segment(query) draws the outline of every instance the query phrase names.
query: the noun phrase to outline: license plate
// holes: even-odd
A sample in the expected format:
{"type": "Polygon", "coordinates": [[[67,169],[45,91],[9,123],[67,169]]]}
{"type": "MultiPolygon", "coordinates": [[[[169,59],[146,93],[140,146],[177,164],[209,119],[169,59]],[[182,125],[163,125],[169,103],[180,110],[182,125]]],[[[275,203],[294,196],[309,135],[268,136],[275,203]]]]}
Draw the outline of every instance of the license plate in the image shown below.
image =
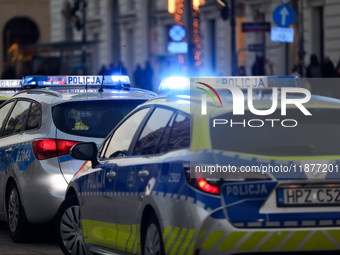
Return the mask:
{"type": "Polygon", "coordinates": [[[281,188],[277,189],[277,200],[278,206],[311,206],[315,205],[320,206],[325,206],[340,205],[340,187],[319,187],[307,188],[303,187],[299,188],[281,188]]]}

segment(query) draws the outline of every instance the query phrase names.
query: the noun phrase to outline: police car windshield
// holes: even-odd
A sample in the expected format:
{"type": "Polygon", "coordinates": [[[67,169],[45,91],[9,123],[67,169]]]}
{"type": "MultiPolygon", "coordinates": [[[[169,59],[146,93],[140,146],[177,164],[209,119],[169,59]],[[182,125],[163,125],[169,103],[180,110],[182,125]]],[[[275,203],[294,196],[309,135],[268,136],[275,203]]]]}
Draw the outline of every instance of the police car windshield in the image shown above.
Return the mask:
{"type": "Polygon", "coordinates": [[[69,102],[57,105],[53,109],[53,120],[57,128],[63,132],[74,135],[90,137],[105,138],[114,127],[132,110],[145,101],[146,100],[121,100],[109,101],[100,100],[96,101],[69,102]]]}
{"type": "MultiPolygon", "coordinates": [[[[212,118],[210,122],[210,131],[213,149],[244,153],[273,156],[311,156],[334,155],[340,155],[340,137],[339,133],[340,127],[340,119],[335,117],[340,115],[340,110],[336,109],[308,109],[313,116],[306,116],[298,109],[287,109],[287,114],[283,119],[293,119],[297,121],[298,125],[294,127],[284,127],[281,123],[283,120],[279,109],[271,115],[265,116],[260,116],[254,115],[248,111],[244,116],[236,115],[232,115],[232,113],[225,114],[212,118]],[[224,119],[229,122],[226,124],[221,124],[213,126],[213,119],[224,119]],[[250,125],[257,126],[263,125],[259,120],[262,120],[264,124],[262,127],[252,127],[248,125],[249,120],[255,120],[250,122],[250,125]],[[275,119],[278,121],[269,121],[269,119],[275,119]],[[231,121],[234,123],[231,127],[231,121]]],[[[290,126],[295,125],[295,123],[286,121],[283,125],[290,126]]]]}

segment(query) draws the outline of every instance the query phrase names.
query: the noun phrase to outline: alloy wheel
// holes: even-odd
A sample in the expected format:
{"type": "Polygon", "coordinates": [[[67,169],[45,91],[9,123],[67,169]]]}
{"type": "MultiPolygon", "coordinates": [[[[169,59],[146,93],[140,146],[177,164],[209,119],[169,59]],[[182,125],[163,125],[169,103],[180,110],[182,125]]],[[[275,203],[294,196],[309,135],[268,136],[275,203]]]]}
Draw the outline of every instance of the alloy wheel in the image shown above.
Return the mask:
{"type": "Polygon", "coordinates": [[[145,245],[145,250],[144,254],[146,255],[150,255],[161,254],[161,253],[160,235],[158,229],[154,223],[150,224],[148,229],[147,229],[145,245]]]}
{"type": "Polygon", "coordinates": [[[9,197],[8,206],[8,219],[9,225],[11,232],[15,232],[17,228],[19,219],[19,209],[20,205],[18,193],[16,189],[12,189],[9,197]]]}
{"type": "Polygon", "coordinates": [[[61,218],[60,225],[60,235],[63,243],[68,252],[73,255],[83,255],[87,254],[86,251],[84,242],[83,235],[82,227],[80,217],[80,208],[77,204],[68,208],[63,214],[61,218]]]}

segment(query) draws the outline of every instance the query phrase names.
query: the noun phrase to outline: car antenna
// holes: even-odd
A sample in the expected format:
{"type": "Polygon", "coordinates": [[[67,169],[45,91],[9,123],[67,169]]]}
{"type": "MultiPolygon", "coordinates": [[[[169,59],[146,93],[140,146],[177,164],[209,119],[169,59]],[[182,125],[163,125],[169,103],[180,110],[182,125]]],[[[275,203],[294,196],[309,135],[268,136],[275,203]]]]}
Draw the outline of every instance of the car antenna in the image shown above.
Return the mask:
{"type": "MultiPolygon", "coordinates": [[[[22,80],[20,90],[23,90],[23,86],[25,79],[24,75],[22,78],[22,80]]],[[[16,93],[16,88],[15,91],[16,93]]]]}
{"type": "MultiPolygon", "coordinates": [[[[123,61],[119,61],[121,62],[120,65],[120,77],[122,74],[121,73],[122,71],[122,67],[123,61]]],[[[119,87],[122,88],[123,87],[120,78],[117,85],[121,86],[119,87]]],[[[125,43],[124,45],[124,49],[123,50],[125,49],[125,43]]]]}
{"type": "Polygon", "coordinates": [[[98,91],[99,92],[103,92],[103,85],[105,74],[102,75],[102,80],[101,85],[98,91]]]}
{"type": "MultiPolygon", "coordinates": [[[[122,66],[123,62],[121,60],[120,70],[120,74],[121,76],[122,66]]],[[[125,49],[125,44],[124,47],[125,49]]],[[[124,49],[123,50],[124,52],[124,49]]]]}

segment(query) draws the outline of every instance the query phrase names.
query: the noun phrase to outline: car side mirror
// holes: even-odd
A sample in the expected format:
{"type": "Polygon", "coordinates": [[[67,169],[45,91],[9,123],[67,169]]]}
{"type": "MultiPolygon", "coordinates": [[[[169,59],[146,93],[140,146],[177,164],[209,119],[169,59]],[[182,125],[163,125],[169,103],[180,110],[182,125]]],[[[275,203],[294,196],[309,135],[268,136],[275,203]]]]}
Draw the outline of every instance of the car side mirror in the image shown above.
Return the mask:
{"type": "Polygon", "coordinates": [[[95,168],[99,163],[97,159],[97,147],[95,143],[93,142],[83,142],[75,145],[71,148],[70,153],[73,158],[80,160],[90,160],[92,163],[92,167],[95,168]]]}

